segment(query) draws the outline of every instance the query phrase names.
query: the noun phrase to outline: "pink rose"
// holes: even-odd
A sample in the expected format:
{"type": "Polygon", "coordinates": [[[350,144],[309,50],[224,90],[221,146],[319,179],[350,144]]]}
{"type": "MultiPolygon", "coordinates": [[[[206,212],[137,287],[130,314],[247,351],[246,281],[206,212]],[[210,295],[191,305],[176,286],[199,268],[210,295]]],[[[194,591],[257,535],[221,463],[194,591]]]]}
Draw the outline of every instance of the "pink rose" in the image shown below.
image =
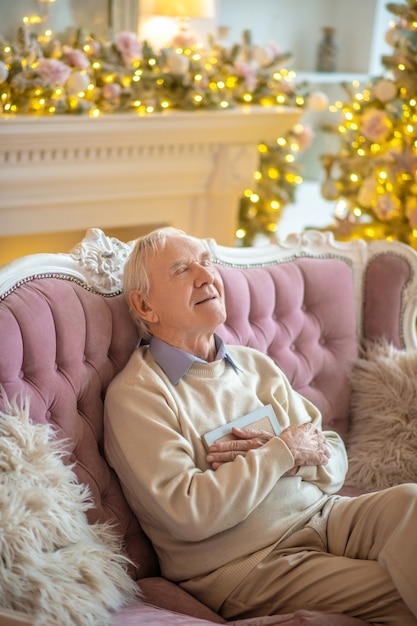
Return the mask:
{"type": "Polygon", "coordinates": [[[90,62],[86,54],[81,50],[72,48],[68,46],[64,46],[63,51],[65,55],[67,63],[72,66],[76,68],[82,70],[87,70],[90,66],[90,62]]]}
{"type": "Polygon", "coordinates": [[[295,139],[298,145],[301,152],[305,150],[310,146],[315,135],[314,131],[310,125],[296,125],[293,130],[295,139]]]}
{"type": "Polygon", "coordinates": [[[244,79],[246,87],[249,92],[253,92],[256,86],[257,79],[256,76],[256,72],[254,68],[249,64],[243,61],[236,60],[234,64],[234,68],[236,72],[236,74],[244,79]]]}
{"type": "Polygon", "coordinates": [[[392,123],[384,111],[372,108],[365,111],[362,120],[362,131],[367,140],[374,142],[380,142],[386,139],[392,130],[392,123]]]}
{"type": "Polygon", "coordinates": [[[38,67],[37,69],[38,73],[43,79],[56,86],[63,86],[68,79],[72,71],[70,67],[61,61],[46,58],[41,58],[38,63],[38,67]]]}
{"type": "Polygon", "coordinates": [[[184,32],[180,32],[173,38],[172,43],[173,47],[189,48],[193,47],[198,43],[198,39],[192,33],[184,32]]]}
{"type": "Polygon", "coordinates": [[[130,64],[135,61],[139,60],[141,56],[141,45],[137,38],[136,34],[132,32],[121,32],[116,38],[115,42],[115,46],[122,56],[123,59],[126,64],[130,64]]]}
{"type": "Polygon", "coordinates": [[[103,86],[102,91],[102,95],[104,99],[111,102],[117,100],[120,96],[122,91],[121,86],[117,83],[107,83],[103,86]]]}
{"type": "Polygon", "coordinates": [[[399,199],[392,195],[388,193],[384,193],[378,197],[376,203],[374,207],[374,212],[377,218],[382,221],[386,222],[390,221],[395,218],[400,214],[401,210],[401,204],[399,199]]]}

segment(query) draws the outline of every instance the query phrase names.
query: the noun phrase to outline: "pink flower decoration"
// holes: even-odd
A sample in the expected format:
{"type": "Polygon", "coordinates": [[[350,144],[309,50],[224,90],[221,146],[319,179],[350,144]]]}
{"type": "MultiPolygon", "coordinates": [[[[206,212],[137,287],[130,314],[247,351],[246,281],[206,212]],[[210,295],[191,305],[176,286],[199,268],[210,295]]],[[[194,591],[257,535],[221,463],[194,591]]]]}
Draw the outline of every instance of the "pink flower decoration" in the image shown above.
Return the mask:
{"type": "Polygon", "coordinates": [[[399,199],[395,197],[388,193],[378,196],[374,209],[374,212],[378,219],[384,222],[388,222],[397,217],[400,213],[401,207],[399,199]]]}
{"type": "Polygon", "coordinates": [[[392,130],[392,124],[385,112],[378,109],[368,109],[364,114],[362,120],[363,124],[362,127],[362,131],[366,139],[375,142],[380,142],[386,139],[392,130]]]}
{"type": "Polygon", "coordinates": [[[104,99],[111,102],[112,101],[117,100],[120,96],[122,91],[121,86],[117,83],[108,83],[103,86],[102,91],[102,95],[104,99]]]}
{"type": "Polygon", "coordinates": [[[68,46],[64,46],[63,51],[65,55],[67,63],[72,66],[76,68],[82,70],[87,70],[90,66],[90,62],[86,54],[81,50],[72,48],[68,46]]]}
{"type": "Polygon", "coordinates": [[[176,47],[180,47],[184,48],[191,47],[197,44],[198,40],[196,36],[191,33],[181,32],[174,37],[172,41],[172,45],[176,47]]]}
{"type": "Polygon", "coordinates": [[[293,131],[297,143],[299,147],[300,151],[304,151],[310,146],[315,135],[314,131],[310,125],[305,125],[303,126],[296,126],[293,131]]]}
{"type": "Polygon", "coordinates": [[[256,72],[254,68],[249,64],[243,61],[236,60],[234,64],[234,68],[236,72],[236,74],[244,79],[246,87],[249,92],[253,92],[256,86],[257,79],[256,76],[256,72]]]}
{"type": "Polygon", "coordinates": [[[41,58],[39,61],[37,71],[41,77],[53,85],[58,86],[63,86],[68,79],[72,71],[70,67],[63,62],[47,58],[41,58]]]}
{"type": "Polygon", "coordinates": [[[132,32],[121,32],[116,38],[115,42],[115,46],[122,56],[125,63],[129,64],[140,59],[142,50],[141,45],[137,38],[136,34],[132,32]]]}

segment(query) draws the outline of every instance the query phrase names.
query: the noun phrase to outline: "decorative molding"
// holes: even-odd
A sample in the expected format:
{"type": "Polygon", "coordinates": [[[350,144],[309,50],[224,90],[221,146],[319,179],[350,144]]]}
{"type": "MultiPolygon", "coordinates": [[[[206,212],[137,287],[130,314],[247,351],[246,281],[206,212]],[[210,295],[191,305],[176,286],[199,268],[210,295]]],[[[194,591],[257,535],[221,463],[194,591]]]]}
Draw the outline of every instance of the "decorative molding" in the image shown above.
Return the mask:
{"type": "Polygon", "coordinates": [[[141,117],[134,114],[115,114],[94,119],[82,116],[24,117],[0,117],[0,231],[3,236],[71,230],[166,224],[177,226],[198,237],[211,236],[224,245],[232,245],[237,224],[238,203],[244,189],[253,183],[253,174],[259,163],[258,143],[274,141],[297,123],[302,113],[299,109],[276,107],[247,106],[223,111],[173,111],[141,117]]]}
{"type": "Polygon", "coordinates": [[[101,293],[111,293],[115,289],[120,291],[122,282],[123,268],[131,250],[131,245],[124,243],[113,237],[107,237],[101,229],[93,228],[88,230],[84,239],[71,250],[70,256],[82,266],[89,276],[89,285],[95,290],[101,293]]]}

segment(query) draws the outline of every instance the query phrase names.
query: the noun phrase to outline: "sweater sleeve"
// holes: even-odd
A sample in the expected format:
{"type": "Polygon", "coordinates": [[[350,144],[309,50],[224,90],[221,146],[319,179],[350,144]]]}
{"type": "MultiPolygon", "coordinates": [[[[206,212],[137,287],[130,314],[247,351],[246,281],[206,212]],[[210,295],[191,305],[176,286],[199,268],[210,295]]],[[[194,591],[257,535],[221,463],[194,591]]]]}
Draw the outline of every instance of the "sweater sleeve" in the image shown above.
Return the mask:
{"type": "MultiPolygon", "coordinates": [[[[330,451],[330,457],[327,465],[313,466],[305,466],[300,468],[297,474],[304,480],[316,485],[325,493],[329,495],[337,492],[343,485],[348,466],[348,460],[345,445],[342,439],[336,432],[330,431],[322,431],[325,437],[330,451]]],[[[320,411],[308,400],[293,390],[287,378],[282,374],[281,384],[284,390],[284,398],[280,390],[280,398],[281,402],[280,406],[277,410],[283,410],[288,416],[288,425],[311,421],[320,431],[322,424],[322,417],[320,411]]]]}

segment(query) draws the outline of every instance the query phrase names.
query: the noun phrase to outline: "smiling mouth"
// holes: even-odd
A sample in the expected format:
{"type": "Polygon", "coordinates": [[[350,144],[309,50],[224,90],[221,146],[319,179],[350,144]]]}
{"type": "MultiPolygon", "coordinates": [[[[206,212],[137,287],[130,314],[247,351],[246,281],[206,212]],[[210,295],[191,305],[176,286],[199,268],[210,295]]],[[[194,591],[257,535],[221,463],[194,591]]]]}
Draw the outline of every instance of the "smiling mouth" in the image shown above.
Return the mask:
{"type": "Polygon", "coordinates": [[[196,305],[202,304],[212,300],[214,300],[218,297],[214,295],[210,295],[200,301],[196,302],[196,305]]]}

